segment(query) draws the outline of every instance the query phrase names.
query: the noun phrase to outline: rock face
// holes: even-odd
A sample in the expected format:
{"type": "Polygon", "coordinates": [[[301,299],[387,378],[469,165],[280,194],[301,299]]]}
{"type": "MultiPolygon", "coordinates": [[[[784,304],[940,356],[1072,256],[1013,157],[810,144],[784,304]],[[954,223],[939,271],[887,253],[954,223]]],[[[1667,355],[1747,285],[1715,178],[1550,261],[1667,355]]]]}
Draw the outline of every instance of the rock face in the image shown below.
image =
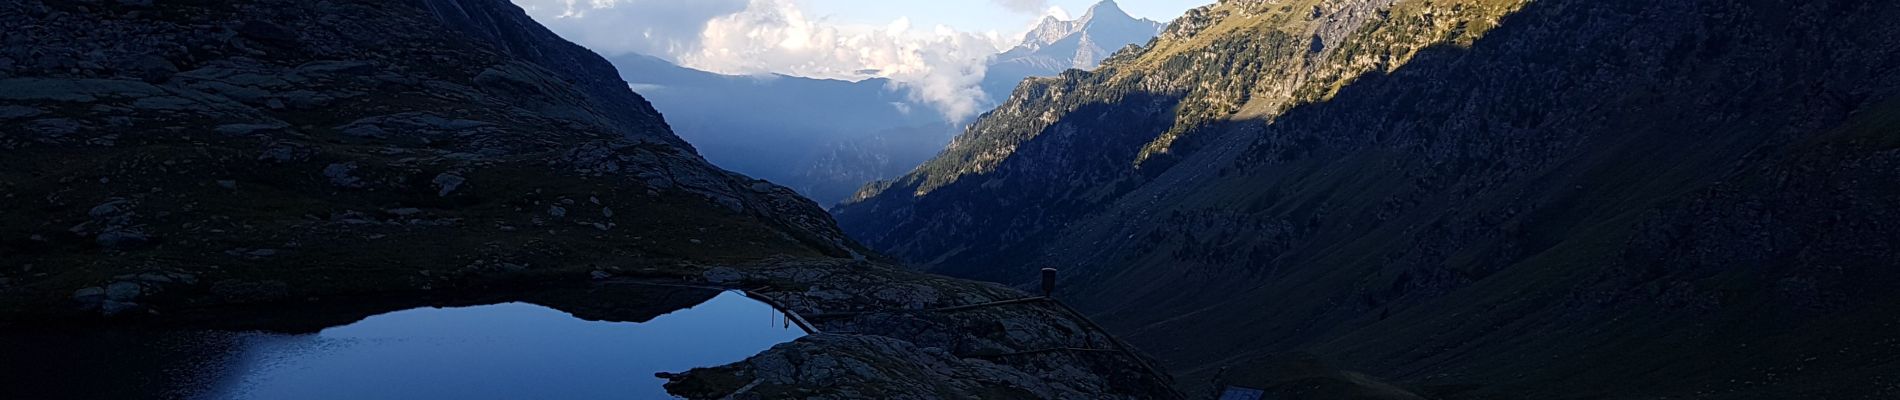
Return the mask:
{"type": "Polygon", "coordinates": [[[119,315],[127,302],[152,310],[219,303],[362,292],[441,289],[587,274],[596,267],[790,255],[853,258],[860,253],[818,206],[785,188],[724,171],[698,157],[604,60],[533,23],[521,10],[503,0],[158,2],[151,3],[34,1],[0,3],[0,29],[9,32],[0,57],[0,205],[14,211],[0,217],[0,275],[13,283],[0,296],[0,315],[43,315],[77,307],[119,315]],[[198,277],[189,283],[157,285],[145,281],[126,287],[118,276],[181,272],[198,277]]]}
{"type": "Polygon", "coordinates": [[[758,287],[755,292],[805,316],[822,332],[784,344],[736,364],[665,374],[670,392],[692,398],[1010,398],[1033,399],[1066,398],[1173,398],[1170,378],[1143,367],[1142,355],[1118,352],[1108,336],[1089,328],[1062,309],[1048,302],[1024,302],[937,312],[940,308],[986,304],[1026,298],[1024,293],[997,285],[973,283],[858,261],[782,260],[710,268],[702,274],[705,281],[731,287],[758,287]]]}
{"type": "Polygon", "coordinates": [[[866,187],[856,202],[833,209],[844,228],[875,249],[947,274],[1022,284],[1037,267],[1060,266],[1078,304],[1158,355],[1193,385],[1228,366],[1237,377],[1284,352],[1312,352],[1340,367],[1427,387],[1471,387],[1457,396],[1658,396],[1674,393],[1750,396],[1879,397],[1893,392],[1892,384],[1824,384],[1890,374],[1899,349],[1876,333],[1896,309],[1894,259],[1897,105],[1900,28],[1879,22],[1900,16],[1900,7],[1858,1],[1715,3],[1688,1],[1358,1],[1302,2],[1231,0],[1190,12],[1147,48],[1115,55],[1099,70],[1028,81],[1001,107],[970,127],[945,153],[904,178],[866,187]]]}
{"type": "MultiPolygon", "coordinates": [[[[723,398],[727,396],[754,396],[761,398],[860,399],[866,398],[919,399],[937,398],[918,394],[966,394],[983,398],[1056,398],[1056,391],[1019,371],[980,360],[958,358],[940,348],[919,348],[908,342],[881,336],[818,334],[800,338],[798,342],[780,345],[736,365],[711,371],[701,371],[699,375],[728,374],[722,378],[748,380],[747,386],[731,391],[696,386],[698,380],[684,380],[669,386],[675,392],[698,398],[723,398]]],[[[1073,397],[1081,393],[1063,393],[1073,397]]]]}
{"type": "MultiPolygon", "coordinates": [[[[624,135],[654,139],[691,151],[690,145],[671,133],[659,113],[642,97],[629,91],[614,66],[596,53],[568,42],[532,20],[522,18],[525,12],[508,1],[406,0],[426,9],[444,26],[487,43],[511,56],[552,72],[565,82],[554,84],[579,93],[608,121],[601,123],[624,135]]],[[[534,82],[517,78],[505,70],[483,71],[487,78],[477,76],[477,81],[506,86],[516,82],[534,82]]],[[[548,103],[546,111],[556,112],[594,110],[565,110],[562,103],[548,103]]],[[[537,94],[534,88],[521,88],[537,94]]]]}

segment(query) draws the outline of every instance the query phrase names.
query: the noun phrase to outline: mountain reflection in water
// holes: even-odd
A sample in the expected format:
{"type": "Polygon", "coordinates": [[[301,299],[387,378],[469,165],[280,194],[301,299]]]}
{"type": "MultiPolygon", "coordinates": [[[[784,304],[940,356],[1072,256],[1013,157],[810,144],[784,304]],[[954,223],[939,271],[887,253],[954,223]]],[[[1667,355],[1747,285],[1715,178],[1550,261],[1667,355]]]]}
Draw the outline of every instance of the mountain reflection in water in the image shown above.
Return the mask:
{"type": "Polygon", "coordinates": [[[27,387],[22,396],[235,399],[399,399],[422,398],[491,399],[559,398],[564,399],[639,399],[667,397],[655,372],[672,372],[739,361],[772,346],[805,335],[799,328],[786,326],[777,310],[735,292],[678,295],[681,291],[665,291],[660,297],[645,289],[632,300],[566,294],[491,304],[413,308],[379,314],[312,333],[275,333],[247,330],[113,330],[28,334],[0,334],[0,349],[10,354],[43,356],[45,368],[33,368],[10,359],[8,392],[27,387]]]}

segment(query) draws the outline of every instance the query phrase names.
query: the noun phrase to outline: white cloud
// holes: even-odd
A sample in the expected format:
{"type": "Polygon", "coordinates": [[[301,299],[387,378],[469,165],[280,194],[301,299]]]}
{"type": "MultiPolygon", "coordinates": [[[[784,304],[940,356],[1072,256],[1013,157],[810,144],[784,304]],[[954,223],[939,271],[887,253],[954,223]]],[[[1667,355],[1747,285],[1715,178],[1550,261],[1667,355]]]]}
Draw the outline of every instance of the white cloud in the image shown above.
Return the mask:
{"type": "Polygon", "coordinates": [[[899,18],[881,27],[837,24],[809,18],[790,0],[754,0],[746,10],[708,21],[697,51],[676,55],[684,66],[725,73],[781,73],[801,76],[847,79],[863,78],[860,71],[875,70],[909,92],[914,98],[938,108],[949,119],[958,120],[975,114],[986,99],[978,87],[990,58],[1000,50],[1001,35],[964,33],[941,25],[925,31],[912,26],[908,18],[899,18]]]}
{"type": "MultiPolygon", "coordinates": [[[[693,68],[729,74],[777,74],[853,80],[867,78],[867,71],[890,79],[914,99],[934,107],[949,120],[958,121],[973,115],[988,100],[979,87],[990,58],[1019,40],[1016,36],[990,32],[961,32],[945,26],[918,28],[906,18],[899,18],[881,26],[838,23],[807,17],[793,0],[513,0],[541,22],[567,38],[609,56],[631,52],[659,56],[693,68]]],[[[1000,1],[1041,7],[1040,1],[1000,1]]]]}
{"type": "Polygon", "coordinates": [[[664,57],[696,49],[706,22],[714,18],[742,11],[748,6],[747,0],[512,0],[539,22],[566,38],[607,55],[638,53],[664,57]]]}

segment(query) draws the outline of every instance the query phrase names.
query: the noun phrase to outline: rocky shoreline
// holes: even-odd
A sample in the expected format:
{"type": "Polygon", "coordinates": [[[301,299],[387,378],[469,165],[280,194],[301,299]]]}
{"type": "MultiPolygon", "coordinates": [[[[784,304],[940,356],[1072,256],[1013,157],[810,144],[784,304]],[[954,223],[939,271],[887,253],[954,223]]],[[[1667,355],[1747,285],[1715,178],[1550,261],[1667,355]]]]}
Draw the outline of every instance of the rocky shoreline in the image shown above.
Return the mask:
{"type": "Polygon", "coordinates": [[[800,314],[840,316],[811,321],[822,332],[778,347],[739,363],[715,368],[703,368],[672,376],[669,391],[692,398],[868,398],[1175,398],[1170,379],[1146,369],[1128,353],[1116,352],[1113,339],[1049,302],[1030,302],[935,313],[929,309],[974,305],[1032,297],[1006,286],[950,279],[862,261],[781,259],[760,263],[709,268],[699,276],[707,284],[751,289],[800,314]],[[1090,349],[1099,351],[1053,351],[1049,349],[1090,349]]]}
{"type": "Polygon", "coordinates": [[[799,315],[830,316],[811,321],[818,331],[733,364],[682,371],[657,371],[671,393],[688,398],[1123,398],[1127,399],[1178,398],[1169,377],[1144,369],[1130,353],[1116,352],[1112,339],[1060,309],[1045,302],[1025,302],[939,313],[928,310],[1032,297],[1009,287],[931,276],[872,262],[837,259],[775,258],[762,261],[722,265],[676,265],[663,268],[619,271],[470,290],[414,291],[312,298],[285,302],[168,308],[164,313],[125,314],[106,319],[94,314],[0,327],[0,334],[78,329],[209,329],[309,333],[387,312],[425,306],[450,307],[521,301],[552,307],[589,320],[641,322],[658,314],[641,310],[679,308],[647,303],[659,292],[680,292],[707,299],[718,290],[746,290],[799,315]]]}

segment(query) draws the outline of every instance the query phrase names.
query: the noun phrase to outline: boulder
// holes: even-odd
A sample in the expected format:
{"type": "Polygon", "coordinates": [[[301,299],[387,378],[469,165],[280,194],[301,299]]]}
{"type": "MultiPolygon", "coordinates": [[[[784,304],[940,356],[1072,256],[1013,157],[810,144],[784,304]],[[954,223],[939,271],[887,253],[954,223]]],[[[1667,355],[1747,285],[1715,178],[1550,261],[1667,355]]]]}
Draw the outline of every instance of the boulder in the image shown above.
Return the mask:
{"type": "Polygon", "coordinates": [[[462,186],[466,181],[465,177],[452,173],[446,172],[437,175],[432,181],[433,185],[437,188],[439,197],[446,197],[462,186]]]}
{"type": "Polygon", "coordinates": [[[113,228],[101,233],[96,237],[95,242],[102,247],[121,250],[131,249],[143,246],[152,242],[152,237],[144,231],[134,228],[113,228]]]}
{"type": "Polygon", "coordinates": [[[362,188],[365,182],[360,178],[354,175],[358,165],[352,161],[347,163],[334,163],[325,167],[322,173],[333,185],[342,188],[362,188]]]}
{"type": "Polygon", "coordinates": [[[123,301],[127,302],[139,299],[144,294],[144,289],[139,283],[126,281],[120,281],[106,285],[104,293],[105,299],[115,301],[123,301]]]}
{"type": "Polygon", "coordinates": [[[73,293],[72,298],[75,302],[84,305],[94,308],[105,299],[106,291],[103,287],[88,287],[77,290],[73,293]]]}

